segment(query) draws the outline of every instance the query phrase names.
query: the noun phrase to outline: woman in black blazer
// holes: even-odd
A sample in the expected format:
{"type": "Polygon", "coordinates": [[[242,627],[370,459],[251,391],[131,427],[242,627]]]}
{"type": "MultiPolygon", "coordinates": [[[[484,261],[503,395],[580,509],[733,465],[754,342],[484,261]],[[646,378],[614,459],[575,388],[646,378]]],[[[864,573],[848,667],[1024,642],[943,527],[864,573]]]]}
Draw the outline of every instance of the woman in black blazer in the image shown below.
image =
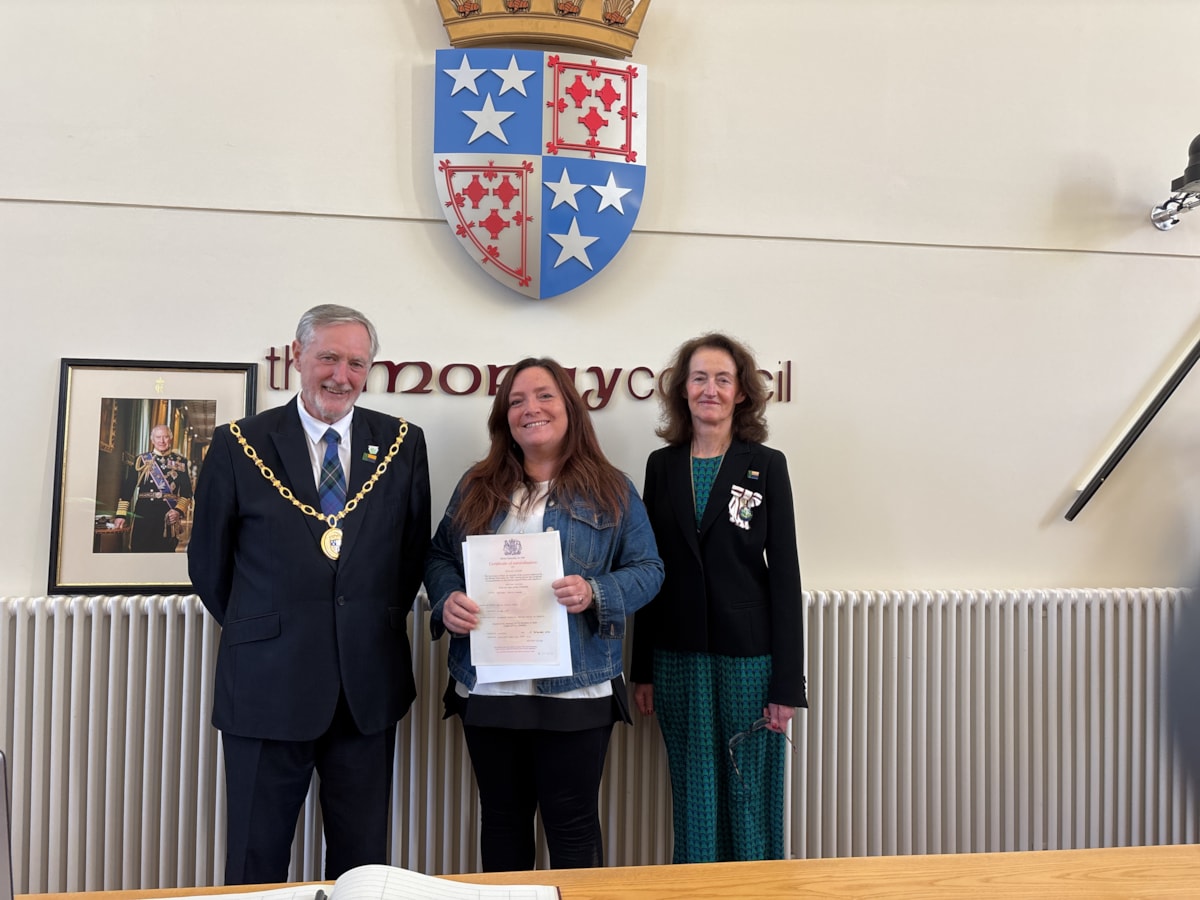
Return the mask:
{"type": "Polygon", "coordinates": [[[782,858],[784,782],[788,724],[796,707],[807,707],[804,672],[803,609],[791,490],[785,455],[760,443],[768,436],[764,413],[768,396],[752,354],[742,344],[723,334],[706,334],[679,347],[660,394],[664,424],[656,433],[668,443],[648,458],[643,498],[665,567],[665,580],[658,596],[635,616],[631,678],[636,704],[643,715],[657,714],[667,751],[672,781],[676,863],[782,858]]]}

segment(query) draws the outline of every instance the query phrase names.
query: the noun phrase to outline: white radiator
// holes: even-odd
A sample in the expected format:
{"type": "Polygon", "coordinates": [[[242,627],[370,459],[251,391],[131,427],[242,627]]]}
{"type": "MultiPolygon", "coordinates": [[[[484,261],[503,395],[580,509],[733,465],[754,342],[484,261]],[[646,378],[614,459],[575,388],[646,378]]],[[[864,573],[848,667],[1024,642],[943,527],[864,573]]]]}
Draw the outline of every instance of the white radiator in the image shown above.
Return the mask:
{"type": "Polygon", "coordinates": [[[797,730],[806,751],[792,805],[795,855],[813,857],[1031,850],[1190,843],[1200,837],[1200,818],[1165,722],[1163,676],[1167,649],[1184,592],[1177,590],[817,593],[808,598],[808,664],[812,708],[797,730]]]}
{"type": "MultiPolygon", "coordinates": [[[[1161,706],[1163,657],[1182,592],[1149,590],[913,593],[807,593],[810,711],[796,719],[788,812],[793,855],[805,857],[1063,848],[1197,842],[1200,818],[1167,735],[1161,706]]],[[[208,724],[217,630],[195,597],[54,598],[0,600],[0,745],[10,753],[17,891],[32,892],[171,887],[220,883],[224,855],[223,775],[217,735],[208,724]]],[[[446,641],[430,646],[423,615],[414,646],[419,699],[400,727],[393,793],[392,863],[432,874],[478,870],[478,806],[458,722],[440,719],[446,641]]],[[[615,729],[601,799],[608,865],[668,862],[671,843],[669,779],[654,724],[615,729]]],[[[291,877],[307,881],[321,877],[320,813],[310,796],[298,825],[291,877]]]]}

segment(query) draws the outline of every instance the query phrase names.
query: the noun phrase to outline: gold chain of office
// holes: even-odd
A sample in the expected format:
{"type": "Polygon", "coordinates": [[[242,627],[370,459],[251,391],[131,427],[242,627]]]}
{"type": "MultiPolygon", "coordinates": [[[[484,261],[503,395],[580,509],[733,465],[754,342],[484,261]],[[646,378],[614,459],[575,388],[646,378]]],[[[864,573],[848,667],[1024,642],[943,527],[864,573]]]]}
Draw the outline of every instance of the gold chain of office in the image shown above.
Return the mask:
{"type": "Polygon", "coordinates": [[[351,500],[347,502],[340,512],[328,515],[298,500],[290,489],[282,483],[262,460],[255,449],[243,436],[237,423],[230,423],[230,430],[246,455],[255,465],[264,477],[279,493],[286,500],[306,515],[314,517],[328,526],[320,541],[322,551],[331,559],[336,560],[340,553],[342,529],[337,526],[373,489],[378,480],[386,471],[403,443],[408,430],[408,423],[401,418],[397,436],[386,455],[373,474],[351,500]]]}

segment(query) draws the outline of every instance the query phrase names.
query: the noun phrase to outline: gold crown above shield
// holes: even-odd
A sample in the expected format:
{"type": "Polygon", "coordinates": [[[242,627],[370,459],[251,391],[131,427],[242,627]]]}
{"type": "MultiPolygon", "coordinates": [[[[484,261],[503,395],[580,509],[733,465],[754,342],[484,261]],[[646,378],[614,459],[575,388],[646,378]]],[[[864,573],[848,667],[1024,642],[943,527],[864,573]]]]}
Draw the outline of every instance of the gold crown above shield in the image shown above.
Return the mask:
{"type": "Polygon", "coordinates": [[[637,40],[651,0],[617,0],[436,0],[453,47],[510,46],[516,44],[551,44],[578,49],[603,56],[629,57],[637,40]]]}

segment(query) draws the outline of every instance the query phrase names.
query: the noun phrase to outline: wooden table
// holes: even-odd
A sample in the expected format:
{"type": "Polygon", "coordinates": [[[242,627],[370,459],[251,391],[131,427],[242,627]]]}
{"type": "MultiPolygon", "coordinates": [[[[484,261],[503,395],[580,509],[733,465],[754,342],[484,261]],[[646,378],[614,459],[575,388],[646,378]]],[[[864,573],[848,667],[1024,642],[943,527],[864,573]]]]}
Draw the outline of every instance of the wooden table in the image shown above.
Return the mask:
{"type": "MultiPolygon", "coordinates": [[[[544,871],[446,877],[470,883],[559,885],[563,900],[792,900],[807,898],[890,898],[910,900],[917,898],[1086,898],[1092,900],[1126,898],[1200,898],[1200,844],[1161,847],[917,856],[877,857],[544,871]]],[[[137,900],[247,890],[236,887],[64,894],[24,895],[39,900],[137,900]]]]}

